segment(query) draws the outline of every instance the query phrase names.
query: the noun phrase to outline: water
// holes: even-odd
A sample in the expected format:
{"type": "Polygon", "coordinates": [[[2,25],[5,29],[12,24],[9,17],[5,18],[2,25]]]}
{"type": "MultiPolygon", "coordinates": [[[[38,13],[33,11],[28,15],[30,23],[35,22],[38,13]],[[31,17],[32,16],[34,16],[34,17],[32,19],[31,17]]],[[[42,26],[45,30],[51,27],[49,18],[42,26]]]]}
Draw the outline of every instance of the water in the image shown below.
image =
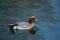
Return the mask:
{"type": "Polygon", "coordinates": [[[59,0],[0,0],[0,40],[60,40],[60,9],[59,0]],[[35,35],[30,34],[30,33],[25,31],[24,33],[24,31],[22,32],[23,31],[17,32],[15,34],[11,34],[9,31],[9,27],[5,24],[12,23],[13,23],[17,21],[17,22],[21,21],[25,21],[28,22],[29,17],[33,15],[36,16],[38,20],[38,22],[35,22],[39,25],[39,29],[35,35]]]}

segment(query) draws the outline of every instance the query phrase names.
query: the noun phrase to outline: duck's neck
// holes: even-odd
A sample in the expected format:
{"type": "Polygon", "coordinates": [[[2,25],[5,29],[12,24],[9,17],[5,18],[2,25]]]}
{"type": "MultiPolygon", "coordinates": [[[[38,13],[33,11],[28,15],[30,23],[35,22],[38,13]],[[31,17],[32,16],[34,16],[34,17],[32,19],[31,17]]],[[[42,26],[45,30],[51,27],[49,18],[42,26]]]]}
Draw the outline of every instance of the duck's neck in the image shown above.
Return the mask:
{"type": "Polygon", "coordinates": [[[29,24],[34,24],[34,22],[29,22],[29,24]]]}
{"type": "Polygon", "coordinates": [[[34,24],[34,21],[30,20],[29,19],[29,24],[34,24]]]}

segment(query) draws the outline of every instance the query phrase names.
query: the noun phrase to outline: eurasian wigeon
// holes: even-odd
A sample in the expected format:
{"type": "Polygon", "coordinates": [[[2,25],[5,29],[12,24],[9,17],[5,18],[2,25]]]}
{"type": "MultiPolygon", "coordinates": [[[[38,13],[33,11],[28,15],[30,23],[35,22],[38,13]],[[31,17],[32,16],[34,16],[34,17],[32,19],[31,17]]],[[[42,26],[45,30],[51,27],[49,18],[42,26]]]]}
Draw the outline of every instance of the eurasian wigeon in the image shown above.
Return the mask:
{"type": "Polygon", "coordinates": [[[15,29],[22,30],[26,30],[33,31],[34,29],[35,20],[36,22],[37,20],[35,16],[32,16],[30,17],[28,22],[17,22],[13,24],[10,24],[10,28],[15,29]]]}

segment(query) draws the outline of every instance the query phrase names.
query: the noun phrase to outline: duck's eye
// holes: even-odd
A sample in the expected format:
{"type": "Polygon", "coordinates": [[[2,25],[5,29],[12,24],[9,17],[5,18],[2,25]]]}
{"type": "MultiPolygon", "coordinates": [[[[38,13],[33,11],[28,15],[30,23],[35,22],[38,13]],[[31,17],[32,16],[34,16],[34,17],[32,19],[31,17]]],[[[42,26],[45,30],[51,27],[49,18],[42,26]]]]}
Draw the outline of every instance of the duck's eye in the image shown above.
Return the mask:
{"type": "Polygon", "coordinates": [[[35,18],[32,18],[32,20],[35,20],[35,18]]]}

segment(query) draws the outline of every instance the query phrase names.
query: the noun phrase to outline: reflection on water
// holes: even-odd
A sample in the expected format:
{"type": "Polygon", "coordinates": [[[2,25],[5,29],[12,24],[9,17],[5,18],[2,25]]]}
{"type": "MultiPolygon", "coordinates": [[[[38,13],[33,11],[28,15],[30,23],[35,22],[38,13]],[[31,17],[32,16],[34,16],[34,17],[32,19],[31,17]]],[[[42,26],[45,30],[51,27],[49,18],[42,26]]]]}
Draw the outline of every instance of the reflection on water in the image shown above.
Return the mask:
{"type": "Polygon", "coordinates": [[[60,18],[59,20],[60,16],[60,12],[59,9],[60,11],[59,7],[58,2],[59,4],[58,0],[57,1],[55,0],[51,1],[53,0],[0,0],[0,40],[60,40],[59,36],[60,38],[60,26],[59,28],[60,24],[60,18]],[[36,22],[39,26],[40,31],[39,29],[35,35],[32,35],[28,32],[24,31],[22,32],[23,31],[17,32],[13,35],[9,33],[9,26],[8,28],[7,24],[21,21],[26,21],[27,22],[30,16],[31,16],[34,15],[38,18],[38,22],[36,22]],[[56,4],[56,5],[55,6],[55,4],[56,4]],[[52,37],[51,38],[51,36],[52,36],[52,37]]]}

